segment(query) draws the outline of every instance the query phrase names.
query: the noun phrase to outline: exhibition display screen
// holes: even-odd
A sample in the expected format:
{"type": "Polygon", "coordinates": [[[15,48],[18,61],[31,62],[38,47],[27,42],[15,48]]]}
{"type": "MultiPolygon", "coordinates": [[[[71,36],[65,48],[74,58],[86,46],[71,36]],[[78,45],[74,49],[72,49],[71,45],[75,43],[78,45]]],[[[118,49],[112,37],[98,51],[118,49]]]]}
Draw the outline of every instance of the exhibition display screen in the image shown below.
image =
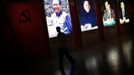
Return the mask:
{"type": "Polygon", "coordinates": [[[77,2],[77,5],[79,16],[80,23],[81,31],[86,31],[96,29],[99,27],[96,25],[96,17],[94,4],[94,0],[77,0],[76,4],[77,2]]]}
{"type": "Polygon", "coordinates": [[[70,11],[69,4],[68,0],[44,0],[44,6],[46,18],[47,26],[48,30],[49,38],[53,38],[57,36],[58,32],[57,34],[56,27],[60,27],[61,28],[61,32],[62,32],[67,35],[72,33],[72,24],[70,15],[70,11]]]}
{"type": "Polygon", "coordinates": [[[119,23],[122,24],[129,23],[130,21],[129,17],[128,16],[128,12],[127,3],[123,0],[117,0],[118,2],[117,1],[118,5],[118,11],[119,19],[119,23]]]}
{"type": "Polygon", "coordinates": [[[113,3],[115,3],[111,0],[100,0],[101,4],[101,9],[102,7],[101,12],[102,10],[102,15],[103,25],[106,26],[112,26],[116,24],[115,17],[114,9],[113,8],[113,3]]]}

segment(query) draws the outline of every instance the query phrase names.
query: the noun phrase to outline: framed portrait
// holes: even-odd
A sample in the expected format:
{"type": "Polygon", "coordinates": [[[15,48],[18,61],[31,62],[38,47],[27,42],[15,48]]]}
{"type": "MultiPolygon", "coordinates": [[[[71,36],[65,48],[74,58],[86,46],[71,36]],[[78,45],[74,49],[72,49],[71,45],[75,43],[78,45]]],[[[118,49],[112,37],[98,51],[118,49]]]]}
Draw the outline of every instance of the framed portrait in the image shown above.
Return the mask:
{"type": "Polygon", "coordinates": [[[118,11],[119,19],[119,23],[122,24],[129,23],[130,21],[129,17],[128,16],[128,12],[127,3],[123,0],[117,0],[118,6],[118,11]]]}
{"type": "Polygon", "coordinates": [[[114,26],[116,23],[115,19],[115,15],[113,7],[113,2],[114,4],[113,0],[100,0],[101,5],[100,3],[101,6],[102,16],[103,25],[106,26],[114,26]]]}
{"type": "Polygon", "coordinates": [[[56,31],[56,27],[60,27],[61,28],[61,32],[62,32],[67,35],[72,33],[72,24],[70,14],[69,1],[67,0],[44,0],[44,6],[46,19],[47,25],[48,30],[49,38],[53,38],[57,36],[58,32],[56,31]]]}
{"type": "Polygon", "coordinates": [[[99,28],[98,27],[96,23],[96,15],[95,11],[94,0],[77,0],[77,7],[79,15],[80,25],[81,31],[86,31],[91,30],[99,28]]]}

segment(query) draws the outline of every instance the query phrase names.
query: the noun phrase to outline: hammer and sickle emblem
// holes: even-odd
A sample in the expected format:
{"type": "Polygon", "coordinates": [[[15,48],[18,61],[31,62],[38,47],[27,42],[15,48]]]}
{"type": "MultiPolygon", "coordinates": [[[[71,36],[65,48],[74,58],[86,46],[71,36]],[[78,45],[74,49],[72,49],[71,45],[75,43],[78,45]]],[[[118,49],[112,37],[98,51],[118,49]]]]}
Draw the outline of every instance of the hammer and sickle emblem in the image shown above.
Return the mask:
{"type": "Polygon", "coordinates": [[[25,23],[32,22],[31,17],[31,15],[30,15],[28,10],[25,10],[20,13],[19,22],[21,23],[25,23]]]}

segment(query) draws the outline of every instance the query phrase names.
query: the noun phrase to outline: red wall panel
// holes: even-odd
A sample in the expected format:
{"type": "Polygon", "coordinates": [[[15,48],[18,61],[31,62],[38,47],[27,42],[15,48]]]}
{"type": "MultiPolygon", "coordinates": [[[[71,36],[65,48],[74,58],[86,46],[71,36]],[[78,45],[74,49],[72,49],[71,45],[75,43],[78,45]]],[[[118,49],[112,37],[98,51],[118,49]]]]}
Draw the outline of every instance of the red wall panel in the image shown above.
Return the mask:
{"type": "Polygon", "coordinates": [[[19,45],[20,45],[21,49],[29,56],[36,58],[43,58],[49,56],[48,43],[48,37],[47,30],[45,30],[44,25],[45,25],[43,21],[44,21],[42,16],[45,16],[41,14],[42,12],[41,4],[38,2],[26,2],[22,3],[24,2],[19,3],[15,2],[17,3],[8,3],[7,2],[6,9],[8,13],[9,19],[13,30],[19,45]]]}
{"type": "Polygon", "coordinates": [[[76,49],[81,49],[82,47],[81,33],[80,28],[79,18],[76,5],[76,1],[75,0],[71,1],[73,0],[69,0],[70,2],[70,10],[72,21],[73,26],[72,24],[73,28],[73,33],[74,45],[76,49]]]}

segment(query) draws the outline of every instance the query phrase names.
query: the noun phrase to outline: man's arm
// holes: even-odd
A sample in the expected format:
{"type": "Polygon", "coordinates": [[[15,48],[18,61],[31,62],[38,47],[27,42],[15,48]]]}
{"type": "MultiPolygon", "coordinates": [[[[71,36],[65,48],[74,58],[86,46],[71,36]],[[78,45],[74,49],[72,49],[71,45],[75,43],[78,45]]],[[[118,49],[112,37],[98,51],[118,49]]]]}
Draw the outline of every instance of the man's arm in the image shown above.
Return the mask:
{"type": "Polygon", "coordinates": [[[108,17],[106,10],[104,10],[104,13],[102,18],[104,22],[105,21],[107,20],[107,15],[108,17]]]}
{"type": "Polygon", "coordinates": [[[65,31],[64,30],[65,34],[67,34],[72,32],[72,26],[71,19],[67,14],[64,25],[65,31]]]}

